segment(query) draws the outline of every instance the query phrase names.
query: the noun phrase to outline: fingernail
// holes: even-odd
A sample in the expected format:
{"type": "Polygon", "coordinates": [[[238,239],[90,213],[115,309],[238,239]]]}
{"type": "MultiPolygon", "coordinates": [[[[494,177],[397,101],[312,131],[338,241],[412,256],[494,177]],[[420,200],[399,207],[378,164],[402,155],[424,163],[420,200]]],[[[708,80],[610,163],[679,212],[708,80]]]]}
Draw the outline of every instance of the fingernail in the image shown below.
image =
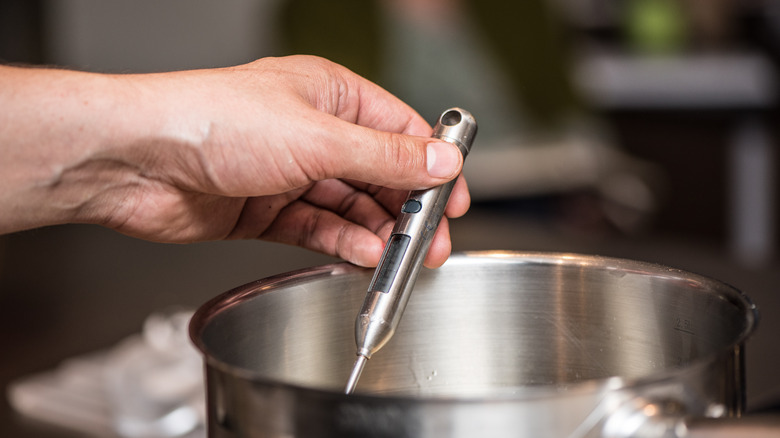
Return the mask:
{"type": "Polygon", "coordinates": [[[430,176],[437,178],[445,178],[452,177],[458,172],[462,155],[456,145],[444,142],[428,143],[427,150],[427,170],[430,176]]]}

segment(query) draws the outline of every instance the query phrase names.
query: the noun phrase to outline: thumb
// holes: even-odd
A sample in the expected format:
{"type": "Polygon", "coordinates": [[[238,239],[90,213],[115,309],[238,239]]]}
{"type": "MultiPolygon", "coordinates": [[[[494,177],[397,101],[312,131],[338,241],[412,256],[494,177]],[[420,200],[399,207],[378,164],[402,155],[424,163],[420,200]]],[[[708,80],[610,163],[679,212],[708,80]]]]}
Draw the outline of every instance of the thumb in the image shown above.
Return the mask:
{"type": "Polygon", "coordinates": [[[368,128],[351,125],[350,134],[346,136],[342,134],[341,141],[333,142],[334,152],[328,156],[337,157],[332,166],[333,173],[330,177],[351,179],[396,189],[420,189],[440,185],[457,177],[461,171],[463,163],[463,156],[456,145],[433,138],[422,137],[378,131],[368,128]]]}
{"type": "Polygon", "coordinates": [[[456,145],[446,142],[437,140],[426,144],[426,169],[429,177],[436,178],[443,178],[446,180],[450,180],[456,177],[460,173],[463,162],[463,156],[459,149],[456,145]]]}

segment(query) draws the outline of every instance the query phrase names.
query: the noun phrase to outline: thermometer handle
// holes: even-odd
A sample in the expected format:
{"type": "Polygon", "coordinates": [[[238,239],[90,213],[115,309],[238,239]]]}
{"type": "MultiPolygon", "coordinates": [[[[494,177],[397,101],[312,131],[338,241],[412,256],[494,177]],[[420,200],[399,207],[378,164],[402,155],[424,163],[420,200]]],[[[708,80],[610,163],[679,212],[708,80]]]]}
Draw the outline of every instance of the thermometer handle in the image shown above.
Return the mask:
{"type": "MultiPolygon", "coordinates": [[[[368,359],[390,339],[399,323],[411,294],[412,290],[446,206],[455,183],[454,180],[442,185],[430,189],[412,191],[403,205],[381,259],[369,286],[365,300],[356,320],[355,329],[356,334],[357,354],[368,359]]],[[[442,113],[434,129],[433,137],[452,143],[457,145],[464,157],[469,153],[477,128],[476,122],[470,113],[459,108],[451,108],[442,113]]]]}

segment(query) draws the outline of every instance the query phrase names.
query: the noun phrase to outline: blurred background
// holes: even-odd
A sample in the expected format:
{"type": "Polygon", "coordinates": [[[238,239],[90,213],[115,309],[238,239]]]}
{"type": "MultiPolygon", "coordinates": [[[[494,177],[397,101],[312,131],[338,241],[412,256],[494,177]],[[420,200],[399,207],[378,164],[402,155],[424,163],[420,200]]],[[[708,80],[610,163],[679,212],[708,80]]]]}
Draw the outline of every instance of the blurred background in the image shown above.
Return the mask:
{"type": "MultiPolygon", "coordinates": [[[[534,0],[519,2],[495,0],[344,0],[325,2],[310,0],[0,0],[0,63],[50,65],[98,72],[129,73],[229,66],[263,57],[299,53],[318,54],[343,64],[397,94],[432,123],[443,109],[458,105],[474,113],[481,128],[465,170],[475,200],[470,214],[451,223],[455,250],[507,249],[580,252],[652,261],[700,273],[731,283],[753,298],[762,313],[760,328],[748,345],[748,405],[756,410],[780,401],[780,349],[774,339],[780,331],[780,275],[778,268],[778,107],[778,63],[780,59],[780,3],[768,0],[534,0]]],[[[148,314],[175,306],[192,309],[221,292],[262,277],[333,261],[328,257],[295,248],[261,242],[219,242],[180,246],[137,241],[97,227],[77,225],[44,228],[0,237],[0,387],[58,366],[66,359],[109,348],[140,330],[148,314]]],[[[17,414],[5,396],[0,401],[0,435],[18,437],[72,437],[83,435],[17,414]]]]}

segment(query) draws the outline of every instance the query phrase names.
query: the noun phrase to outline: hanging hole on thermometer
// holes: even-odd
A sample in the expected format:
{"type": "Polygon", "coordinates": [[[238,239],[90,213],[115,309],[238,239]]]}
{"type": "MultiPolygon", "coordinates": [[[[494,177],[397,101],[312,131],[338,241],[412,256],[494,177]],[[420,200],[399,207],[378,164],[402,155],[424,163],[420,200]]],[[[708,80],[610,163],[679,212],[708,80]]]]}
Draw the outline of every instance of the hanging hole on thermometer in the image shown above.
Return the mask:
{"type": "Polygon", "coordinates": [[[444,113],[441,117],[441,124],[447,126],[454,126],[461,122],[462,117],[460,112],[455,110],[451,110],[444,113]]]}

